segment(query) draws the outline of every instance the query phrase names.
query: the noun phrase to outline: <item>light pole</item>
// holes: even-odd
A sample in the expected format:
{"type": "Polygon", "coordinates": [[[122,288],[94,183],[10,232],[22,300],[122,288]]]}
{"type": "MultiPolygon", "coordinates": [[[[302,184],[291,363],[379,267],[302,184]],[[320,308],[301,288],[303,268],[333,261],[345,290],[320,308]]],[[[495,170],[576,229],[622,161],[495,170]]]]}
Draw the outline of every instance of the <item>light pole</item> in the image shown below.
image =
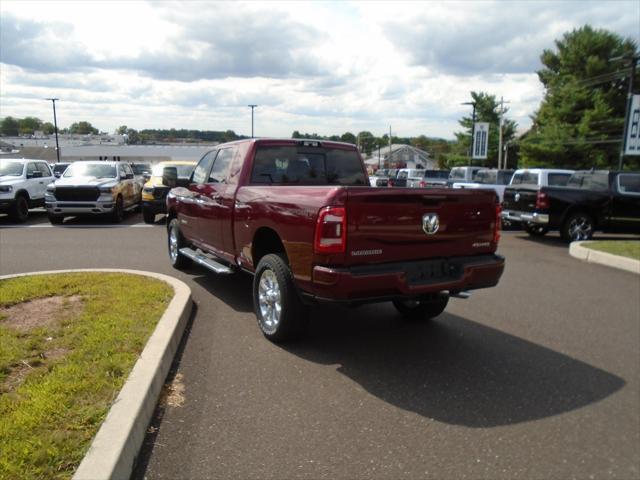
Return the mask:
{"type": "Polygon", "coordinates": [[[476,103],[474,102],[464,102],[460,104],[463,105],[471,105],[473,106],[472,117],[472,122],[471,141],[469,150],[470,164],[474,162],[472,162],[473,154],[473,148],[475,129],[475,119],[476,103]]]}
{"type": "Polygon", "coordinates": [[[251,104],[247,106],[251,108],[251,138],[254,138],[254,108],[258,107],[259,106],[255,104],[251,104]]]}
{"type": "Polygon", "coordinates": [[[57,126],[56,109],[55,104],[56,100],[60,100],[57,98],[47,98],[44,100],[48,100],[52,101],[53,106],[54,122],[54,128],[56,143],[56,147],[57,163],[61,162],[60,161],[60,153],[58,139],[58,130],[57,126]]]}

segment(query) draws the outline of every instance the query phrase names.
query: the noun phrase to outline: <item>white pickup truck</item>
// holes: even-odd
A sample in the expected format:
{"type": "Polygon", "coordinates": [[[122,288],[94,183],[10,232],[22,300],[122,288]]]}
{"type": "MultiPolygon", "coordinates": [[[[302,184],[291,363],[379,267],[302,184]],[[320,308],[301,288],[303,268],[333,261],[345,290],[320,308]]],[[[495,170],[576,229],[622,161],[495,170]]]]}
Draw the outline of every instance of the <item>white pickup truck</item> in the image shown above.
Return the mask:
{"type": "Polygon", "coordinates": [[[505,189],[509,184],[514,173],[514,170],[481,169],[476,172],[472,182],[457,182],[452,184],[453,188],[470,189],[483,189],[494,190],[498,196],[500,203],[502,203],[505,189]]]}
{"type": "Polygon", "coordinates": [[[11,220],[21,223],[28,219],[29,209],[44,206],[44,198],[47,185],[55,180],[48,163],[42,160],[28,159],[1,159],[0,164],[0,213],[8,213],[11,220]]]}

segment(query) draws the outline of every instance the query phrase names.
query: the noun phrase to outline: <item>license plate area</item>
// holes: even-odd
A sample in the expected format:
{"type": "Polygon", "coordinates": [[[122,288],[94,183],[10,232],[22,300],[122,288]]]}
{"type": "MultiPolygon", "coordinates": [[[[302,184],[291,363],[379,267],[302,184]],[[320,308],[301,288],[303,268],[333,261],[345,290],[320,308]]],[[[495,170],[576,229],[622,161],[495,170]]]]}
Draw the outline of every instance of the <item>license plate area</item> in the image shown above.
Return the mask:
{"type": "Polygon", "coordinates": [[[459,278],[461,270],[458,265],[450,263],[445,259],[432,260],[417,262],[408,265],[406,269],[406,277],[409,285],[422,285],[434,283],[439,283],[445,280],[451,280],[459,278]]]}

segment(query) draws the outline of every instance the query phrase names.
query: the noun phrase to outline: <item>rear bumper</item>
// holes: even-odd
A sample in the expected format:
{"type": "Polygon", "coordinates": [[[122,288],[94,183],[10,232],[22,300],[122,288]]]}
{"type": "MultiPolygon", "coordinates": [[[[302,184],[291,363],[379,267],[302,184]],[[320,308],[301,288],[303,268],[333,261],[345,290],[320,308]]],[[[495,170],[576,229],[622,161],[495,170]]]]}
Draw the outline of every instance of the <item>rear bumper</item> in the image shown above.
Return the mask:
{"type": "Polygon", "coordinates": [[[505,260],[501,255],[482,255],[475,256],[412,262],[406,262],[349,268],[333,268],[316,265],[313,270],[313,296],[315,300],[361,303],[369,303],[398,298],[414,298],[445,291],[452,293],[468,290],[492,287],[497,284],[504,270],[505,260]]]}
{"type": "Polygon", "coordinates": [[[521,222],[533,224],[543,225],[547,225],[549,222],[549,215],[535,212],[525,212],[514,210],[502,210],[501,215],[502,219],[508,220],[512,222],[521,222]]]}

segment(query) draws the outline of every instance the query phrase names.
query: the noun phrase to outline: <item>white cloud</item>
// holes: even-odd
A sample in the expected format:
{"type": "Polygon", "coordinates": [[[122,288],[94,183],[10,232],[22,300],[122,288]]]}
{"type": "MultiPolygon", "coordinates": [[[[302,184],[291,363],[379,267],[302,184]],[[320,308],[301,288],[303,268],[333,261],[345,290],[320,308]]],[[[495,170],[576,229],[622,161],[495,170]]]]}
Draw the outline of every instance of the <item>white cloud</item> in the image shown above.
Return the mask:
{"type": "Polygon", "coordinates": [[[544,92],[535,74],[543,48],[551,48],[562,34],[586,23],[640,40],[640,3],[633,1],[605,2],[369,2],[340,3],[92,2],[5,2],[0,3],[2,41],[0,45],[0,115],[51,117],[50,105],[42,99],[54,95],[60,98],[58,117],[62,126],[84,119],[109,132],[124,123],[133,128],[184,128],[228,130],[249,134],[250,122],[249,103],[256,103],[256,133],[266,136],[289,136],[293,130],[330,134],[366,130],[383,135],[392,124],[394,133],[404,136],[423,134],[451,138],[459,128],[457,120],[470,112],[459,103],[469,99],[469,91],[484,91],[509,100],[509,116],[525,129],[544,92]]]}

